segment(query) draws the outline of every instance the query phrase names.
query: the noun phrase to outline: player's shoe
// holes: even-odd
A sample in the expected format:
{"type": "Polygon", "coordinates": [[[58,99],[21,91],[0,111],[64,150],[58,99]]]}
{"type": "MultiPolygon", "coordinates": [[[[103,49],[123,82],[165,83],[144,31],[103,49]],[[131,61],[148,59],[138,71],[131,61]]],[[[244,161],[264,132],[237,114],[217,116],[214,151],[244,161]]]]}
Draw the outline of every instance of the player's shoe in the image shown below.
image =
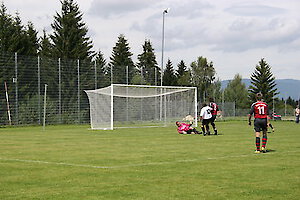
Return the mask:
{"type": "Polygon", "coordinates": [[[214,135],[215,135],[219,134],[217,132],[219,131],[215,130],[214,131],[214,135]]]}
{"type": "Polygon", "coordinates": [[[203,136],[206,136],[208,134],[205,132],[203,132],[203,136]]]}
{"type": "Polygon", "coordinates": [[[257,150],[253,153],[258,154],[262,153],[258,150],[257,150]]]}
{"type": "Polygon", "coordinates": [[[261,150],[263,153],[266,153],[267,151],[266,147],[262,147],[261,150]]]}

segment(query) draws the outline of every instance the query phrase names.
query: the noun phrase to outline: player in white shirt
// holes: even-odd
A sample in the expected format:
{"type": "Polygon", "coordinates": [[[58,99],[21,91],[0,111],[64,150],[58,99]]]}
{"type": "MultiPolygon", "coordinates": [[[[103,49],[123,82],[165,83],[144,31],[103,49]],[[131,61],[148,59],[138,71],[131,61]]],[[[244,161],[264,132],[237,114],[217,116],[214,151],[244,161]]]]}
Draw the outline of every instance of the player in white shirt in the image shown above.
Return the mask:
{"type": "Polygon", "coordinates": [[[299,123],[300,112],[299,105],[297,105],[295,111],[295,115],[296,119],[295,122],[298,123],[299,123]]]}
{"type": "Polygon", "coordinates": [[[202,123],[201,128],[203,132],[203,136],[210,135],[209,126],[210,121],[212,117],[211,110],[213,109],[205,103],[203,103],[203,106],[200,112],[200,121],[202,121],[202,123]]]}

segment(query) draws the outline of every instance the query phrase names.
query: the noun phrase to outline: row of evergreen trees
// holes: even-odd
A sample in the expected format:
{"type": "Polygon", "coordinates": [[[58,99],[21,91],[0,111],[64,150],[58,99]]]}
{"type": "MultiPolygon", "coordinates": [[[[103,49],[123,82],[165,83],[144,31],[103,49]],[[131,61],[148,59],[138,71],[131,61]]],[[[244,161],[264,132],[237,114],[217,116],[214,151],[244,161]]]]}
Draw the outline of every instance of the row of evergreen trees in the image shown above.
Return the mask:
{"type": "MultiPolygon", "coordinates": [[[[83,63],[96,63],[94,64],[82,64],[80,70],[87,73],[94,70],[95,66],[97,70],[97,80],[96,84],[88,75],[81,75],[81,81],[85,82],[85,89],[96,87],[98,88],[106,86],[112,83],[120,83],[160,85],[160,77],[161,70],[157,63],[155,53],[150,40],[146,40],[142,46],[143,50],[137,57],[137,63],[133,62],[129,44],[125,36],[121,34],[112,50],[111,56],[108,63],[100,50],[94,53],[92,41],[87,35],[88,29],[82,18],[83,14],[80,10],[78,4],[72,0],[61,0],[61,11],[56,13],[54,20],[51,26],[53,30],[52,34],[47,35],[44,30],[42,37],[38,37],[38,33],[30,21],[25,27],[21,22],[18,12],[15,17],[9,14],[4,4],[1,4],[0,13],[0,50],[3,54],[6,52],[16,52],[20,55],[27,56],[38,56],[45,58],[68,60],[79,60],[83,63]]],[[[223,92],[221,86],[220,80],[216,78],[216,72],[212,62],[207,60],[207,58],[200,56],[188,67],[182,59],[177,65],[176,71],[172,62],[169,58],[164,67],[162,85],[197,86],[200,101],[203,101],[212,96],[217,102],[226,101],[235,101],[238,108],[249,108],[249,102],[254,100],[254,94],[258,92],[263,92],[266,102],[270,102],[278,93],[276,88],[275,79],[267,62],[263,59],[260,60],[251,76],[252,84],[249,89],[241,82],[242,78],[238,73],[223,92]]],[[[76,92],[69,88],[76,88],[76,76],[73,80],[66,76],[62,81],[67,86],[64,93],[67,99],[75,99],[76,92]]],[[[58,87],[57,83],[51,84],[51,75],[57,71],[57,65],[48,64],[45,69],[46,79],[43,81],[53,87],[58,87]]],[[[14,72],[9,73],[1,69],[1,82],[10,80],[14,72]]],[[[65,64],[65,69],[74,75],[77,71],[77,64],[65,64]]],[[[19,84],[34,91],[34,84],[29,88],[27,84],[19,84]]],[[[31,93],[24,89],[25,94],[31,93]]],[[[7,62],[0,60],[0,64],[7,62]]]]}

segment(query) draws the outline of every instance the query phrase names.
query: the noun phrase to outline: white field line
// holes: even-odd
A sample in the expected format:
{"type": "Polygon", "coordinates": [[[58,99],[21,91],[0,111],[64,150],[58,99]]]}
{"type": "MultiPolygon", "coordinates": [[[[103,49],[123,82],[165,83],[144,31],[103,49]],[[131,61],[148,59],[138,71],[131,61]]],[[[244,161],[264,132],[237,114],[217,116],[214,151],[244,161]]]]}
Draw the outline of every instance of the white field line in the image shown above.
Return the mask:
{"type": "MultiPolygon", "coordinates": [[[[76,167],[94,168],[101,169],[114,169],[118,168],[137,167],[141,166],[160,165],[165,165],[177,163],[191,162],[195,162],[203,160],[217,160],[234,158],[238,158],[254,156],[260,156],[256,154],[245,154],[243,155],[228,156],[218,157],[209,157],[196,159],[180,160],[171,161],[165,162],[153,162],[137,164],[126,165],[112,166],[99,166],[82,164],[78,164],[59,162],[54,162],[35,160],[16,159],[12,158],[0,158],[0,160],[5,161],[11,161],[29,163],[47,164],[54,165],[58,165],[76,167]]],[[[299,153],[299,151],[285,151],[281,153],[299,153]]],[[[281,154],[279,153],[266,153],[262,155],[272,155],[281,154]]]]}

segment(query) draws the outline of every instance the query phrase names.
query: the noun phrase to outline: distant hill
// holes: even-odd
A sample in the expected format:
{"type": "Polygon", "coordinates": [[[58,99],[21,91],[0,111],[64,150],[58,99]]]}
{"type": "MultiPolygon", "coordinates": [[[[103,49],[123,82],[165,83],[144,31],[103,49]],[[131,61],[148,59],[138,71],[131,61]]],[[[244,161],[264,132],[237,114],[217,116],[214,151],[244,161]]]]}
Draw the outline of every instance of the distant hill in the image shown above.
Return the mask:
{"type": "MultiPolygon", "coordinates": [[[[277,79],[276,81],[275,79],[276,86],[278,90],[281,93],[277,96],[280,98],[284,98],[285,99],[289,97],[289,95],[292,99],[296,100],[300,98],[300,80],[290,79],[277,79]]],[[[250,79],[242,79],[242,82],[246,84],[247,89],[250,85],[251,84],[250,79]]],[[[230,80],[223,80],[225,81],[221,81],[221,85],[222,89],[225,88],[230,80]]]]}

